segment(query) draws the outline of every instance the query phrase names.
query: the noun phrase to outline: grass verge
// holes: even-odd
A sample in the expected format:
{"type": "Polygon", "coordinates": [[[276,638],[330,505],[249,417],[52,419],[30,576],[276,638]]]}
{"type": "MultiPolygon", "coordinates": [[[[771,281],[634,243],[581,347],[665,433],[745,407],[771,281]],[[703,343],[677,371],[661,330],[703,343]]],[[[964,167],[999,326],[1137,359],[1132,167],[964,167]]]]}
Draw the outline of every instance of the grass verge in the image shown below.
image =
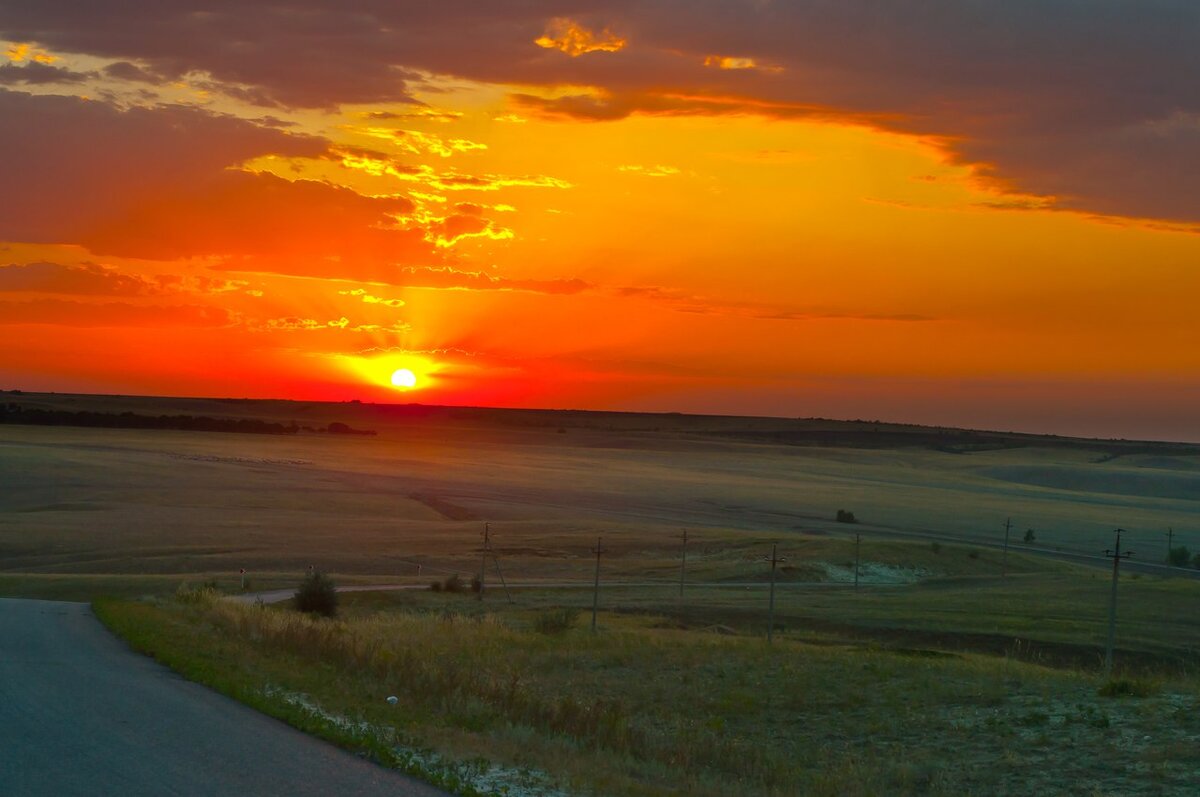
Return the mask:
{"type": "Polygon", "coordinates": [[[184,593],[185,599],[154,604],[100,601],[96,613],[131,644],[190,677],[314,734],[462,794],[533,794],[693,795],[1057,793],[1087,784],[1106,794],[1151,786],[1161,794],[1184,794],[1200,776],[1200,756],[1188,742],[1200,737],[1200,706],[1194,684],[1164,686],[1118,701],[1102,698],[1091,676],[966,654],[927,656],[898,651],[807,645],[786,638],[769,649],[760,639],[670,628],[657,617],[602,615],[599,635],[578,627],[545,629],[545,610],[468,614],[466,596],[441,596],[440,610],[402,610],[340,620],[310,619],[287,610],[231,604],[204,593],[184,593]],[[1127,767],[1113,770],[1104,752],[1120,742],[1127,749],[1127,767]],[[1182,751],[1154,764],[1163,749],[1182,751]]]}

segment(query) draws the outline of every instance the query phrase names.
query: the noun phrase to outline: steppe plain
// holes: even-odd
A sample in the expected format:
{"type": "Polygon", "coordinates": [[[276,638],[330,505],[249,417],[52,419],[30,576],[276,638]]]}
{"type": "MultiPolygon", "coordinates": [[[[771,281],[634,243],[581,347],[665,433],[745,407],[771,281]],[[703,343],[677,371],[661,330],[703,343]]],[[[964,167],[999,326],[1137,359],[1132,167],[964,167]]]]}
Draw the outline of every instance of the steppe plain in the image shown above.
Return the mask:
{"type": "Polygon", "coordinates": [[[404,766],[417,773],[500,771],[443,783],[463,793],[573,793],[971,793],[1186,794],[1200,778],[1200,585],[1191,569],[1165,568],[1168,528],[1174,545],[1200,551],[1200,447],[932,429],[880,423],[628,414],[4,393],[0,402],[95,412],[262,418],[321,430],[336,421],[377,435],[307,432],[279,436],[0,424],[0,595],[102,600],[97,609],[125,637],[186,673],[349,747],[436,750],[443,764],[407,755],[404,766]],[[483,524],[488,523],[496,556],[488,565],[486,601],[426,590],[344,596],[340,622],[293,620],[288,610],[218,602],[202,585],[236,593],[244,568],[252,590],[294,586],[311,565],[344,583],[412,585],[479,572],[483,524]],[[1119,526],[1134,556],[1122,579],[1116,698],[1098,675],[1110,587],[1103,553],[1119,526]],[[764,642],[772,544],[780,554],[772,647],[764,642]],[[602,547],[600,634],[588,632],[597,537],[602,547]],[[538,632],[548,615],[582,610],[577,626],[556,635],[538,632]],[[679,595],[681,533],[688,531],[687,588],[679,595]],[[432,670],[407,657],[404,638],[429,654],[432,670]],[[514,593],[511,605],[497,588],[497,562],[514,593]],[[404,720],[379,699],[398,691],[404,720]],[[855,535],[861,535],[858,590],[854,588],[855,535]],[[424,694],[404,694],[402,680],[424,683],[424,694]],[[838,509],[854,512],[857,524],[836,522],[838,509]]]}

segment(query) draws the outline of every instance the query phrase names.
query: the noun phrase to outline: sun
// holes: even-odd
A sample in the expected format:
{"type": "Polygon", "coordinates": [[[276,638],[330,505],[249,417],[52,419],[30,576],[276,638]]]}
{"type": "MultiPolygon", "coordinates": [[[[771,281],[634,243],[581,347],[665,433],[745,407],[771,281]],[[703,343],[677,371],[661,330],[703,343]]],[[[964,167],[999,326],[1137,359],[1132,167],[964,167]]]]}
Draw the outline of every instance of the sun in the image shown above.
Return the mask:
{"type": "Polygon", "coordinates": [[[393,386],[404,389],[409,389],[415,387],[417,382],[415,374],[410,369],[402,368],[394,371],[391,376],[391,382],[393,386]]]}

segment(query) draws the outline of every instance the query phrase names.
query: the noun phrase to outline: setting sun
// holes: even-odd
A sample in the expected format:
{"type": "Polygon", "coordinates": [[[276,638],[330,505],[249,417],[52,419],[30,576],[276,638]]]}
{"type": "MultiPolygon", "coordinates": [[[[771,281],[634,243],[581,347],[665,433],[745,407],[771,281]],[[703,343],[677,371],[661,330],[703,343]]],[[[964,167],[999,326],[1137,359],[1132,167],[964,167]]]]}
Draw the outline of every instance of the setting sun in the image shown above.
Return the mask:
{"type": "Polygon", "coordinates": [[[417,382],[415,374],[411,370],[402,368],[393,372],[391,376],[391,383],[398,388],[407,389],[415,387],[417,382]]]}

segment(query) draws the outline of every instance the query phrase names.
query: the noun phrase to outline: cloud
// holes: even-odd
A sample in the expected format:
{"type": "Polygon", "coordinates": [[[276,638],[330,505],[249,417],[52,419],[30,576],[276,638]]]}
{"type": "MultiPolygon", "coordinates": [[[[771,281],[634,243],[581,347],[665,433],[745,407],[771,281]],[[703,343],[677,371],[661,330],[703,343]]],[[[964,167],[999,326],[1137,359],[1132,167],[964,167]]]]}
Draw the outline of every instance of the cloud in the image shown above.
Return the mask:
{"type": "Polygon", "coordinates": [[[441,248],[449,248],[465,238],[487,238],[493,240],[505,240],[513,238],[514,234],[510,229],[496,226],[491,220],[485,219],[476,214],[452,215],[429,225],[427,238],[441,248]]]}
{"type": "Polygon", "coordinates": [[[247,257],[357,258],[374,261],[421,261],[430,251],[420,232],[396,227],[396,217],[412,211],[414,203],[403,197],[370,198],[323,182],[305,180],[289,181],[270,174],[254,174],[232,171],[218,174],[205,181],[164,191],[156,197],[134,202],[77,230],[76,239],[98,254],[157,259],[220,255],[247,257]]]}
{"type": "Polygon", "coordinates": [[[12,264],[0,266],[0,292],[19,292],[100,296],[145,296],[162,292],[161,285],[138,275],[123,274],[114,268],[93,263],[71,266],[48,262],[34,262],[26,264],[12,264]]]}
{"type": "Polygon", "coordinates": [[[66,84],[83,82],[94,75],[87,73],[77,72],[66,68],[52,65],[38,61],[31,61],[19,67],[13,63],[0,65],[0,85],[9,85],[24,84],[29,85],[66,84]]]}
{"type": "Polygon", "coordinates": [[[1054,198],[1057,207],[1128,216],[1195,221],[1200,217],[1195,188],[1200,166],[1200,131],[1174,120],[1200,113],[1200,5],[1190,0],[1093,0],[1018,0],[980,4],[950,0],[739,2],[724,0],[620,0],[582,5],[573,0],[418,3],[321,4],[312,0],[283,0],[268,5],[138,1],[116,4],[0,1],[0,36],[65,53],[81,53],[138,66],[130,81],[148,75],[201,81],[258,103],[322,109],[342,104],[412,102],[411,90],[431,73],[526,87],[515,99],[518,105],[569,120],[616,120],[632,114],[755,114],[774,119],[839,119],[937,139],[956,161],[973,165],[999,189],[1054,198]],[[566,86],[593,88],[562,97],[546,94],[566,86]],[[627,39],[619,57],[603,56],[627,39]]]}
{"type": "Polygon", "coordinates": [[[440,172],[425,164],[414,165],[402,163],[383,153],[356,147],[338,146],[332,148],[327,158],[338,161],[345,168],[363,172],[376,177],[391,177],[404,182],[419,183],[431,188],[446,191],[468,190],[493,191],[506,187],[571,188],[572,184],[565,180],[547,175],[511,175],[487,173],[467,174],[455,171],[440,172]]]}
{"type": "Polygon", "coordinates": [[[154,84],[160,84],[168,82],[167,78],[143,67],[127,61],[118,61],[105,66],[103,71],[106,76],[121,80],[154,84]]]}
{"type": "Polygon", "coordinates": [[[797,119],[820,120],[874,124],[885,122],[882,118],[835,112],[825,106],[769,101],[747,96],[686,94],[657,92],[629,92],[616,94],[599,89],[585,93],[548,97],[514,92],[511,97],[517,104],[549,116],[567,117],[588,121],[614,121],[636,114],[656,116],[707,116],[756,115],[780,120],[797,119]]]}
{"type": "Polygon", "coordinates": [[[234,322],[229,310],[217,307],[189,305],[148,305],[117,302],[92,303],[57,299],[37,299],[24,301],[0,301],[0,325],[48,325],[91,328],[102,327],[224,327],[234,322]]]}
{"type": "Polygon", "coordinates": [[[719,55],[707,55],[703,60],[703,66],[724,70],[759,70],[771,72],[779,72],[784,71],[782,67],[760,64],[755,58],[719,55]]]}
{"type": "Polygon", "coordinates": [[[940,320],[925,315],[906,313],[877,313],[827,307],[801,307],[755,302],[732,301],[699,296],[677,290],[656,286],[626,286],[612,290],[615,295],[625,298],[642,299],[666,306],[677,312],[702,315],[722,315],[764,320],[793,321],[844,320],[891,322],[924,322],[940,320]]]}
{"type": "Polygon", "coordinates": [[[359,297],[362,302],[369,304],[375,304],[393,308],[399,308],[406,304],[403,300],[394,298],[390,299],[375,296],[369,293],[364,289],[354,289],[348,290],[338,291],[338,295],[359,297]]]}
{"type": "Polygon", "coordinates": [[[568,18],[560,17],[549,20],[544,33],[533,42],[540,47],[560,50],[573,58],[592,52],[618,52],[626,46],[626,40],[617,36],[606,28],[597,33],[568,18]]]}
{"type": "Polygon", "coordinates": [[[294,134],[241,119],[176,105],[121,110],[105,103],[61,96],[40,96],[0,90],[0,151],[6,153],[6,183],[14,188],[0,197],[0,239],[36,243],[76,243],[97,254],[156,259],[202,256],[305,258],[336,257],[374,262],[438,262],[422,231],[403,229],[396,219],[414,210],[414,202],[401,196],[368,197],[324,182],[288,179],[229,168],[266,154],[305,158],[328,157],[328,144],[324,139],[294,134]]]}
{"type": "Polygon", "coordinates": [[[674,176],[680,174],[681,170],[675,167],[658,164],[650,166],[635,165],[624,165],[618,166],[618,171],[643,175],[643,176],[658,177],[674,176]]]}
{"type": "Polygon", "coordinates": [[[516,279],[493,276],[482,272],[458,270],[451,267],[407,267],[402,269],[399,284],[414,288],[488,291],[495,290],[567,295],[583,292],[593,286],[579,278],[546,280],[516,279]]]}

